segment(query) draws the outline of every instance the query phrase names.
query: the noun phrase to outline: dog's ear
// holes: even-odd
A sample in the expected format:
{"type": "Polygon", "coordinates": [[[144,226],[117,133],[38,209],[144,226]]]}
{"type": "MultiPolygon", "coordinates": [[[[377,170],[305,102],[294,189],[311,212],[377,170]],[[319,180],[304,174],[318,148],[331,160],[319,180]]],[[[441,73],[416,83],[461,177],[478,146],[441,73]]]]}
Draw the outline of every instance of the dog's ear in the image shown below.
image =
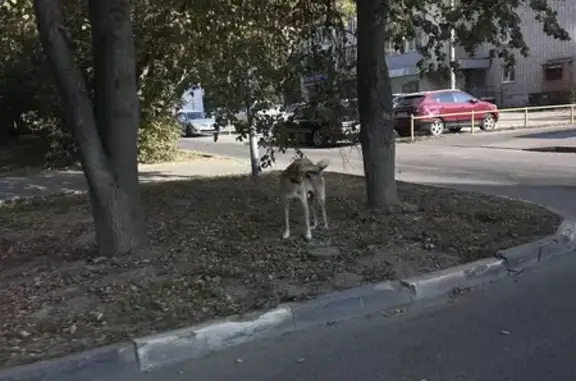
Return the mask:
{"type": "Polygon", "coordinates": [[[330,165],[330,160],[328,159],[322,159],[316,165],[318,168],[320,173],[321,172],[330,165]]]}

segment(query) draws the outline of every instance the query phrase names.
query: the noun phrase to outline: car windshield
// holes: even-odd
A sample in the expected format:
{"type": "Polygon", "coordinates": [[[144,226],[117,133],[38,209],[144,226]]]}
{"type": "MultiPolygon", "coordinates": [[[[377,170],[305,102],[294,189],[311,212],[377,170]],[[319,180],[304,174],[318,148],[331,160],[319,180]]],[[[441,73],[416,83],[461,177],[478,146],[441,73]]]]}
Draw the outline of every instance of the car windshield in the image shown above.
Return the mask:
{"type": "Polygon", "coordinates": [[[192,120],[197,119],[204,119],[204,114],[201,112],[187,112],[185,113],[187,118],[192,120]]]}
{"type": "Polygon", "coordinates": [[[397,106],[415,106],[419,104],[424,98],[424,96],[422,95],[414,95],[410,96],[402,96],[398,98],[397,102],[397,106]]]}

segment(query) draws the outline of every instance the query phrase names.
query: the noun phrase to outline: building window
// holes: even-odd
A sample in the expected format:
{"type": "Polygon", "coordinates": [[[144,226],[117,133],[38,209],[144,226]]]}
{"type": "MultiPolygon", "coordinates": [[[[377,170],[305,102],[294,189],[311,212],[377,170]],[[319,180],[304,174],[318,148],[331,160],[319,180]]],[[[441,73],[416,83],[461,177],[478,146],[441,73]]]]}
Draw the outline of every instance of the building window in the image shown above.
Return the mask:
{"type": "Polygon", "coordinates": [[[408,39],[410,40],[405,40],[405,44],[404,49],[405,49],[405,53],[416,51],[417,47],[416,46],[416,40],[414,39],[408,39]]]}
{"type": "Polygon", "coordinates": [[[397,52],[394,46],[394,41],[387,40],[389,41],[386,41],[385,49],[385,53],[386,55],[390,54],[394,54],[397,52]]]}
{"type": "Polygon", "coordinates": [[[394,41],[387,41],[385,47],[385,51],[387,55],[392,54],[400,54],[405,53],[412,52],[417,50],[416,43],[416,39],[404,39],[403,44],[404,52],[402,52],[398,49],[395,48],[395,46],[394,41]]]}
{"type": "Polygon", "coordinates": [[[510,83],[515,81],[515,68],[513,67],[509,67],[505,66],[503,67],[502,76],[502,83],[510,83]]]}
{"type": "Polygon", "coordinates": [[[544,68],[544,76],[546,81],[558,81],[563,79],[563,67],[560,65],[555,65],[553,66],[548,66],[544,68]]]}

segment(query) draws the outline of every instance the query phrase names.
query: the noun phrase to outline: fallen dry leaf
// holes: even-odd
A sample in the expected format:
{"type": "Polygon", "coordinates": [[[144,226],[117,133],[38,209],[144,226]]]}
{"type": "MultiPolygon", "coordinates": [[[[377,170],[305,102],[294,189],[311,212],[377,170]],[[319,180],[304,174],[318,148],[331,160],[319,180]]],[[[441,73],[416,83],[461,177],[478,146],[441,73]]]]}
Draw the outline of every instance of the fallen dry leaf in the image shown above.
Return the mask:
{"type": "Polygon", "coordinates": [[[173,182],[142,186],[149,236],[156,255],[145,260],[97,258],[93,244],[93,229],[89,205],[85,196],[59,197],[0,208],[0,224],[3,233],[0,239],[0,366],[11,366],[79,351],[165,330],[187,326],[210,319],[275,306],[283,302],[309,299],[320,293],[357,286],[363,283],[413,275],[489,256],[499,249],[532,240],[554,231],[560,221],[559,217],[540,207],[513,201],[444,189],[399,183],[402,204],[385,211],[373,212],[364,209],[364,178],[328,173],[326,179],[330,230],[316,229],[312,243],[302,240],[301,208],[295,204],[293,208],[292,239],[281,241],[282,213],[277,194],[277,174],[265,175],[258,179],[234,177],[173,182]]]}

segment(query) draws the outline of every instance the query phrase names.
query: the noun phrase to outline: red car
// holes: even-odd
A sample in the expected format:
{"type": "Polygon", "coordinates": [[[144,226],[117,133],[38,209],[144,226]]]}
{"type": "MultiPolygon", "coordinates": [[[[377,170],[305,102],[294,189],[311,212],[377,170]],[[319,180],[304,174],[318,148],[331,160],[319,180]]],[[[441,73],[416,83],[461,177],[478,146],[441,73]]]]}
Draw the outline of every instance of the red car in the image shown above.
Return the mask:
{"type": "Polygon", "coordinates": [[[416,117],[426,117],[421,119],[414,119],[414,126],[415,132],[425,132],[434,136],[440,135],[447,130],[451,132],[459,132],[462,128],[471,126],[472,111],[474,111],[475,127],[479,127],[483,130],[490,130],[494,129],[499,118],[498,107],[492,103],[475,98],[469,94],[459,90],[439,90],[407,94],[403,94],[398,100],[394,107],[395,129],[400,136],[410,136],[410,115],[412,114],[416,117]],[[468,113],[468,114],[448,116],[437,116],[439,114],[468,113]]]}

